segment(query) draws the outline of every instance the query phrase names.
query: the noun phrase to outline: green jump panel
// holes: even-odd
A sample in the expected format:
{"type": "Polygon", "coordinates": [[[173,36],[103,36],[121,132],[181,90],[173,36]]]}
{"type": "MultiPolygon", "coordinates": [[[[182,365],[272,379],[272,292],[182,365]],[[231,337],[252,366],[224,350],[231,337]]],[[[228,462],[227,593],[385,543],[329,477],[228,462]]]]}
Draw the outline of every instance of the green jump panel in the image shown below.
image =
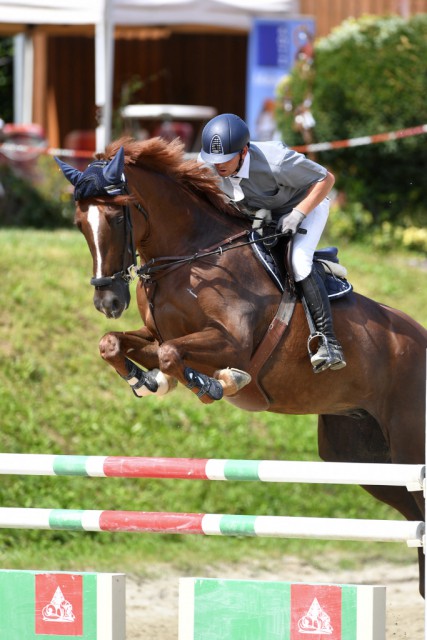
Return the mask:
{"type": "Polygon", "coordinates": [[[202,578],[181,578],[180,583],[179,622],[179,640],[302,640],[306,638],[312,640],[385,640],[385,587],[381,586],[318,584],[309,584],[271,581],[210,579],[202,578]]]}
{"type": "Polygon", "coordinates": [[[67,637],[74,637],[83,640],[125,640],[125,574],[74,573],[58,572],[26,571],[0,570],[0,640],[63,640],[67,637]]]}

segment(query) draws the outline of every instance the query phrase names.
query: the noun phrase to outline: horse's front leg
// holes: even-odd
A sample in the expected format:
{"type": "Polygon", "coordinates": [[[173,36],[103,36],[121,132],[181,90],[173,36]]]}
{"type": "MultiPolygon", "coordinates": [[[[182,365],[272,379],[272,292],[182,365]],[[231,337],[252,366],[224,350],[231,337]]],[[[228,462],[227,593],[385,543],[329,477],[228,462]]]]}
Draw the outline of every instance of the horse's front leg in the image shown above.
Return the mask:
{"type": "Polygon", "coordinates": [[[100,353],[102,358],[115,369],[120,376],[126,380],[136,396],[140,397],[153,394],[163,395],[174,388],[177,383],[175,379],[159,370],[158,350],[159,346],[157,341],[147,328],[143,327],[139,330],[128,332],[110,332],[104,335],[99,344],[100,353]],[[147,373],[141,369],[135,363],[139,364],[148,369],[147,373]]]}
{"type": "Polygon", "coordinates": [[[158,350],[159,365],[162,372],[177,379],[196,394],[203,403],[208,404],[225,396],[232,396],[251,381],[251,375],[234,366],[238,364],[243,367],[245,362],[249,363],[250,353],[249,344],[246,355],[243,342],[216,328],[211,327],[200,332],[191,334],[163,343],[158,350]],[[203,369],[203,373],[197,369],[203,369]]]}

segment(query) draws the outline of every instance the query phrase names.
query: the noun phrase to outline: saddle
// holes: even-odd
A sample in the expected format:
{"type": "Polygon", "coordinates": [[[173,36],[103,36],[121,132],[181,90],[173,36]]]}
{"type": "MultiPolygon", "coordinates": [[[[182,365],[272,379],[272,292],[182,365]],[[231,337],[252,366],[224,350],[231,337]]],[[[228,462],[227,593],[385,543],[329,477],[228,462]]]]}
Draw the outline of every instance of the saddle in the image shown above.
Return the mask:
{"type": "MultiPolygon", "coordinates": [[[[254,229],[250,234],[251,245],[256,256],[281,293],[282,297],[278,309],[263,338],[252,356],[248,371],[251,376],[251,382],[239,392],[239,407],[255,411],[265,411],[270,407],[270,399],[258,380],[259,373],[266,364],[289,326],[298,297],[291,264],[292,243],[288,240],[280,241],[275,247],[266,247],[262,241],[262,236],[254,229]]],[[[349,294],[353,288],[346,278],[346,269],[339,264],[337,247],[328,247],[314,252],[314,263],[324,280],[328,295],[331,301],[349,294]]]]}
{"type": "MultiPolygon", "coordinates": [[[[283,241],[272,247],[266,247],[262,241],[262,236],[256,231],[252,231],[250,234],[251,245],[256,256],[268,274],[279,290],[284,293],[287,279],[290,279],[292,288],[295,289],[290,257],[285,260],[286,264],[286,272],[282,254],[287,254],[283,246],[283,241]]],[[[315,251],[314,256],[314,264],[319,271],[325,284],[328,295],[331,301],[344,296],[351,292],[353,288],[346,278],[347,270],[339,263],[337,247],[327,247],[315,251]]]]}

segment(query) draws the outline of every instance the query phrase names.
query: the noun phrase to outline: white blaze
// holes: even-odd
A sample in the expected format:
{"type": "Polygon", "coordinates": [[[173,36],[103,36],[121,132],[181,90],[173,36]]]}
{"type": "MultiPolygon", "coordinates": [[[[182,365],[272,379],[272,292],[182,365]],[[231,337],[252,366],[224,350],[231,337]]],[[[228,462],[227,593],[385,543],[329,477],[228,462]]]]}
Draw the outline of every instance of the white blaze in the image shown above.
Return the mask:
{"type": "Polygon", "coordinates": [[[102,261],[100,249],[99,244],[99,226],[100,216],[98,208],[92,204],[89,208],[87,219],[92,231],[94,242],[96,254],[96,272],[95,277],[100,278],[102,275],[102,261]]]}

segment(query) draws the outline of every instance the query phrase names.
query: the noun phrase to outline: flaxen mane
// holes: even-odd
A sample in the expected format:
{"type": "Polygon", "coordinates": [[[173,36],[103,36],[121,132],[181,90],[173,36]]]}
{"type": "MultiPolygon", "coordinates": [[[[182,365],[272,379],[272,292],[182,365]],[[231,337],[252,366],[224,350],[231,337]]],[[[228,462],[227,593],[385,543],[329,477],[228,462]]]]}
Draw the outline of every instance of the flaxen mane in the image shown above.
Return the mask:
{"type": "Polygon", "coordinates": [[[159,137],[153,138],[143,141],[138,141],[128,137],[123,137],[107,146],[105,153],[96,154],[98,159],[112,159],[122,145],[125,153],[125,165],[134,165],[167,175],[195,193],[200,197],[206,199],[218,210],[229,215],[246,218],[234,206],[229,205],[219,187],[217,179],[210,169],[199,164],[196,160],[184,158],[184,144],[177,138],[170,143],[159,137]]]}

